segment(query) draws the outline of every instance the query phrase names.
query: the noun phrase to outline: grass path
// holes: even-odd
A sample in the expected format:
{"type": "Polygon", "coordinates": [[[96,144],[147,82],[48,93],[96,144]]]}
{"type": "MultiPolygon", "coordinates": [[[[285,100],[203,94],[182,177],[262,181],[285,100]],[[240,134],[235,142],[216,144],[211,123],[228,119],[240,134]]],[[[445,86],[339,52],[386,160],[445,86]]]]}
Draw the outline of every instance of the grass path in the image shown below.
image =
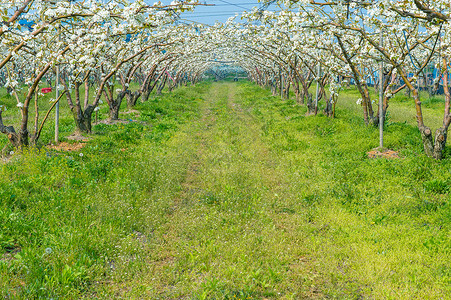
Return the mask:
{"type": "Polygon", "coordinates": [[[279,298],[282,292],[286,296],[298,297],[310,289],[309,284],[310,268],[301,246],[303,242],[302,237],[286,228],[284,222],[290,222],[283,211],[275,212],[279,192],[286,184],[283,174],[278,170],[276,161],[261,138],[261,125],[237,102],[236,85],[230,84],[214,84],[202,109],[202,119],[188,126],[187,135],[197,150],[195,161],[191,163],[180,196],[175,203],[174,212],[169,223],[159,233],[167,237],[159,250],[169,255],[161,270],[165,275],[155,291],[161,298],[193,297],[202,299],[221,298],[261,298],[266,297],[279,298]]]}
{"type": "MultiPolygon", "coordinates": [[[[186,125],[171,142],[173,148],[186,147],[193,153],[180,192],[175,196],[166,222],[152,233],[156,239],[151,252],[157,254],[140,277],[127,285],[142,287],[132,295],[163,299],[322,299],[327,298],[350,299],[405,299],[409,298],[436,299],[447,293],[447,276],[440,272],[446,272],[446,249],[433,253],[421,247],[428,241],[435,240],[435,227],[417,227],[428,218],[428,211],[412,220],[412,210],[419,209],[413,201],[424,202],[423,198],[411,200],[410,187],[400,188],[401,178],[387,181],[377,175],[380,167],[383,173],[395,169],[404,170],[403,163],[384,161],[368,161],[357,150],[366,146],[355,143],[344,143],[352,135],[371,135],[371,129],[323,117],[303,118],[305,108],[281,102],[276,98],[263,98],[264,92],[254,87],[229,83],[214,83],[201,106],[201,118],[186,125]]],[[[397,133],[387,133],[388,140],[397,138],[397,133]]],[[[439,239],[446,243],[450,236],[443,234],[439,239]]]]}
{"type": "MultiPolygon", "coordinates": [[[[262,139],[262,124],[242,105],[236,84],[228,83],[213,84],[201,106],[201,116],[181,129],[171,142],[171,148],[189,148],[193,154],[179,193],[173,197],[167,216],[166,222],[152,231],[152,242],[149,250],[150,254],[139,275],[118,285],[112,293],[126,297],[146,297],[154,299],[297,299],[301,297],[311,298],[319,295],[318,289],[314,284],[316,274],[312,265],[312,260],[306,253],[304,232],[296,232],[295,223],[302,222],[292,209],[285,207],[281,198],[288,186],[284,173],[279,167],[279,162],[262,139]]],[[[109,295],[112,291],[107,288],[103,291],[109,295]]]]}

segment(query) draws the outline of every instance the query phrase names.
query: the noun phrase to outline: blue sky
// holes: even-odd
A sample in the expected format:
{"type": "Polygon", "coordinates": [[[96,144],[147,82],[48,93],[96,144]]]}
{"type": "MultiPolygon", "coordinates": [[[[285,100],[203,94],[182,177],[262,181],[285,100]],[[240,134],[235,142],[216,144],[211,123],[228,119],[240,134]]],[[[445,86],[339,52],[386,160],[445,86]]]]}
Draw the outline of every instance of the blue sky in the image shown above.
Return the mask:
{"type": "MultiPolygon", "coordinates": [[[[216,6],[211,6],[205,7],[201,6],[197,7],[194,12],[186,13],[182,14],[182,19],[185,19],[211,25],[215,23],[216,21],[220,22],[224,22],[230,17],[245,10],[250,11],[254,7],[260,7],[261,4],[256,0],[201,0],[200,2],[205,2],[208,4],[213,4],[216,6]]],[[[163,3],[168,5],[172,0],[164,0],[163,3]]],[[[274,9],[276,7],[274,3],[270,8],[274,9]]],[[[148,3],[154,2],[156,1],[149,0],[148,3]]]]}

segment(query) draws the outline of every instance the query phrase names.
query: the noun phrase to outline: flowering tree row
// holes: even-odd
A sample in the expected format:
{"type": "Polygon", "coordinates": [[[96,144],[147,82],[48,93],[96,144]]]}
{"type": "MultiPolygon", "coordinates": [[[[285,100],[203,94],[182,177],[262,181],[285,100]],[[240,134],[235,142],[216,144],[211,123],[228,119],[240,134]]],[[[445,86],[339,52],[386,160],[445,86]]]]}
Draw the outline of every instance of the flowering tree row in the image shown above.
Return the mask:
{"type": "Polygon", "coordinates": [[[19,2],[2,0],[3,25],[0,29],[0,73],[3,77],[3,83],[17,99],[17,104],[23,116],[19,129],[3,125],[0,112],[0,131],[7,134],[14,146],[21,146],[37,142],[41,126],[36,112],[34,133],[29,133],[28,124],[30,103],[34,99],[37,104],[37,87],[45,80],[54,81],[68,102],[79,132],[91,132],[91,115],[103,99],[108,103],[110,119],[117,119],[122,101],[126,99],[128,105],[133,106],[138,100],[145,101],[153,90],[160,92],[165,85],[170,89],[187,82],[200,80],[205,71],[218,64],[229,64],[242,67],[256,83],[271,87],[273,92],[286,98],[293,89],[299,103],[307,105],[309,113],[318,114],[318,102],[323,100],[326,114],[333,117],[343,78],[353,82],[361,95],[357,102],[361,105],[366,124],[377,125],[384,120],[391,98],[402,90],[408,90],[413,97],[418,125],[426,155],[440,159],[447,140],[447,133],[451,120],[448,66],[451,55],[451,8],[448,0],[358,1],[339,0],[325,1],[303,0],[279,1],[279,13],[256,10],[244,14],[245,23],[235,22],[233,18],[225,23],[212,26],[176,24],[174,12],[195,8],[197,2],[174,2],[166,6],[159,3],[150,6],[141,1],[87,1],[77,2],[25,1],[19,2]],[[445,98],[443,125],[434,132],[424,122],[418,83],[421,76],[428,82],[428,66],[434,66],[436,70],[434,85],[444,84],[445,98]],[[369,81],[374,84],[382,97],[382,106],[378,109],[371,97],[369,81]],[[31,30],[24,29],[20,24],[21,17],[31,22],[31,30]],[[23,98],[18,91],[19,87],[28,89],[23,98]],[[316,96],[311,93],[312,84],[317,86],[316,96]],[[57,66],[60,70],[59,79],[55,78],[57,66]]]}
{"type": "MultiPolygon", "coordinates": [[[[91,116],[103,99],[108,103],[111,119],[117,119],[122,100],[126,97],[128,105],[134,105],[139,98],[146,100],[159,81],[167,83],[167,77],[171,77],[169,70],[178,68],[176,72],[181,73],[183,68],[181,64],[175,65],[185,38],[182,30],[173,24],[175,13],[191,9],[198,5],[197,1],[187,2],[174,1],[169,5],[163,5],[159,2],[149,5],[142,1],[83,1],[79,2],[59,1],[19,1],[1,0],[0,16],[4,20],[0,29],[0,73],[4,85],[15,98],[22,117],[19,126],[4,125],[1,115],[6,108],[3,104],[0,108],[0,131],[7,135],[13,146],[18,147],[36,143],[48,114],[40,122],[38,111],[39,85],[47,81],[51,83],[62,93],[58,99],[53,99],[54,105],[65,96],[73,115],[78,132],[91,132],[91,116]],[[29,129],[30,109],[31,102],[35,101],[34,130],[29,129]],[[130,91],[130,83],[136,79],[141,85],[137,91],[130,91]],[[30,25],[24,28],[23,19],[30,25]],[[83,99],[80,91],[84,88],[83,99]],[[56,79],[57,68],[60,74],[56,79]],[[93,88],[94,94],[88,93],[93,88]]],[[[187,74],[195,70],[186,67],[182,74],[187,74]]]]}
{"type": "MultiPolygon", "coordinates": [[[[351,78],[361,95],[359,102],[362,106],[365,122],[376,125],[385,118],[390,99],[401,90],[406,89],[411,93],[416,111],[417,124],[422,137],[425,153],[429,156],[440,159],[447,141],[447,133],[451,120],[450,107],[451,97],[449,91],[449,67],[451,55],[451,3],[446,0],[431,1],[417,0],[392,1],[388,0],[370,1],[348,1],[344,0],[328,1],[298,0],[300,1],[279,1],[280,13],[253,11],[245,16],[251,21],[260,21],[261,25],[248,26],[249,37],[253,51],[271,59],[277,66],[263,73],[261,68],[254,71],[253,76],[258,83],[268,77],[276,78],[277,68],[283,73],[278,81],[291,81],[297,95],[306,98],[310,111],[312,102],[308,93],[312,78],[319,84],[320,95],[325,95],[325,84],[330,83],[330,95],[327,100],[335,104],[340,78],[351,78]],[[434,132],[424,122],[419,89],[419,77],[428,79],[426,69],[434,65],[437,75],[433,85],[443,84],[445,95],[443,125],[434,132]],[[381,88],[383,97],[382,118],[374,106],[370,95],[368,82],[371,78],[381,88]],[[380,69],[383,74],[375,76],[380,69]]],[[[317,111],[316,102],[312,109],[317,111]]],[[[326,111],[331,107],[326,104],[326,111]]]]}

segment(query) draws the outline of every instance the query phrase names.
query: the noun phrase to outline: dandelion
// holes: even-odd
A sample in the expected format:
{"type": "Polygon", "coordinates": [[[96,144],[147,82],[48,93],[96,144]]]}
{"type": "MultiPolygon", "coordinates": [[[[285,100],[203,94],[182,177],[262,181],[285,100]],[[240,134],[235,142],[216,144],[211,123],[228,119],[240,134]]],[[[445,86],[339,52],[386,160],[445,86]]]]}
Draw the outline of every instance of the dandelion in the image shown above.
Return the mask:
{"type": "Polygon", "coordinates": [[[45,251],[46,254],[51,254],[53,252],[52,248],[46,248],[45,251]]]}
{"type": "Polygon", "coordinates": [[[82,153],[80,153],[79,156],[82,157],[85,155],[82,153]]]}
{"type": "Polygon", "coordinates": [[[14,151],[10,151],[10,155],[14,155],[14,151]]]}

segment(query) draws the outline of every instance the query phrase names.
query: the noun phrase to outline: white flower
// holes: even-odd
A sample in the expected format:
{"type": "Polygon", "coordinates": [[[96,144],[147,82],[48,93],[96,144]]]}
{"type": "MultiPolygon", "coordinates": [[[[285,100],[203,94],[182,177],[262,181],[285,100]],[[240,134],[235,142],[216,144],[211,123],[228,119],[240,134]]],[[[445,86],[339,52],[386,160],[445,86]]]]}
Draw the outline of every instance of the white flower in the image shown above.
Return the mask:
{"type": "Polygon", "coordinates": [[[84,156],[83,153],[80,153],[79,156],[82,157],[84,156]]]}
{"type": "Polygon", "coordinates": [[[14,151],[10,151],[10,155],[14,155],[14,151]]]}
{"type": "Polygon", "coordinates": [[[19,108],[23,108],[24,106],[25,105],[21,102],[19,102],[16,106],[19,108]]]}
{"type": "Polygon", "coordinates": [[[96,112],[100,110],[100,107],[97,107],[93,110],[96,112]]]}
{"type": "Polygon", "coordinates": [[[361,98],[359,98],[356,102],[357,105],[361,105],[363,103],[363,99],[361,98]]]}
{"type": "Polygon", "coordinates": [[[18,84],[18,82],[14,79],[10,80],[8,77],[4,86],[5,87],[9,87],[13,88],[17,86],[18,84]]]}

